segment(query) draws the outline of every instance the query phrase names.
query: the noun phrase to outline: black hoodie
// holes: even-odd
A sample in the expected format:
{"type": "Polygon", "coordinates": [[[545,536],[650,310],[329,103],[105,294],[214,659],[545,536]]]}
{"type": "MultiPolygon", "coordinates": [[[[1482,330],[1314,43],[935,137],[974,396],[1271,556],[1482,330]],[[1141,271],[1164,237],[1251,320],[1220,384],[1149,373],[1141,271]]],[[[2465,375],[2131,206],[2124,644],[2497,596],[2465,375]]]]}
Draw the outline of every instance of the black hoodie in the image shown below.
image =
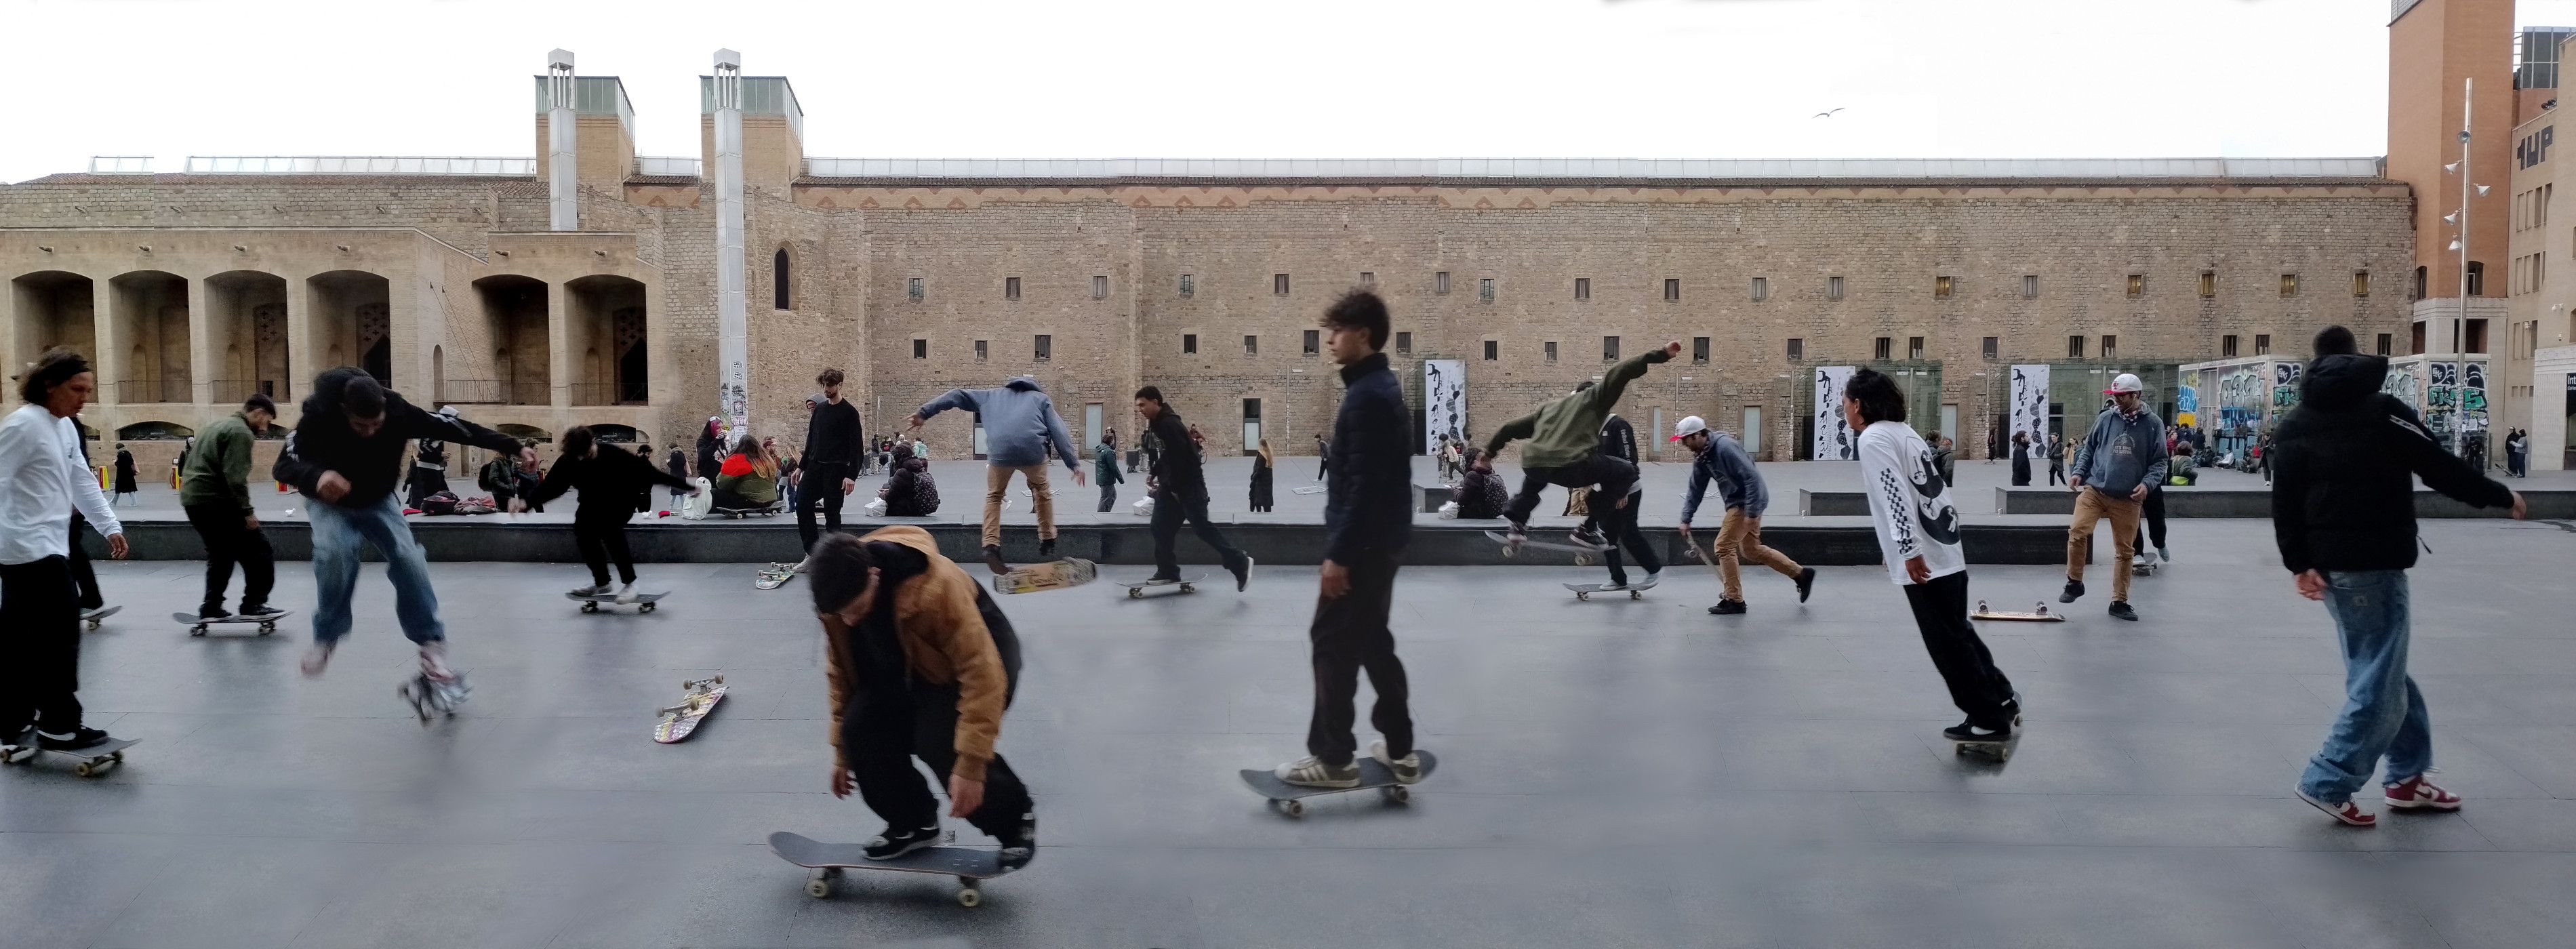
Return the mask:
{"type": "Polygon", "coordinates": [[[425,438],[464,443],[515,456],[523,447],[514,439],[466,421],[445,419],[415,407],[391,390],[385,391],[384,423],[374,435],[361,438],[350,428],[341,405],[347,383],[365,373],[357,367],[340,367],[321,373],[301,407],[301,416],[289,435],[273,469],[274,477],[318,501],[317,484],[323,473],[336,472],[349,483],[349,490],[336,504],[355,509],[381,501],[393,492],[402,466],[402,453],[408,441],[425,438]]]}
{"type": "Polygon", "coordinates": [[[2443,449],[2408,406],[2380,391],[2388,369],[2387,358],[2342,354],[2321,357],[2309,364],[2304,375],[2301,404],[2280,422],[2268,460],[2275,466],[2272,505],[2276,539],[2286,567],[2295,574],[2311,569],[2338,571],[2407,569],[2417,561],[2413,482],[2419,475],[2431,489],[2480,508],[2511,507],[2512,491],[2443,449]]]}

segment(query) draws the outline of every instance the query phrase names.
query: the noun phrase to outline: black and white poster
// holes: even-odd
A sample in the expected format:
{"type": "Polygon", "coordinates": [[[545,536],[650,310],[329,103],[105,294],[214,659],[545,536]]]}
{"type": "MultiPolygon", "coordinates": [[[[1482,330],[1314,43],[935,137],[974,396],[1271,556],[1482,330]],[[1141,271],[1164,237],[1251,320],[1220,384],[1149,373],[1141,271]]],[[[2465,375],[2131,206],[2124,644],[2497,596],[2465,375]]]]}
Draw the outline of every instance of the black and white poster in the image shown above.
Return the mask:
{"type": "Polygon", "coordinates": [[[1855,370],[1852,366],[1820,366],[1814,368],[1813,380],[1815,399],[1813,434],[1814,440],[1812,457],[1816,460],[1857,460],[1857,432],[1850,427],[1842,412],[1843,392],[1855,370]]]}
{"type": "Polygon", "coordinates": [[[2026,434],[2031,445],[2043,446],[2047,443],[2048,409],[2050,400],[2051,368],[2048,364],[2015,364],[2010,366],[2011,432],[2026,434]]]}
{"type": "Polygon", "coordinates": [[[1463,361],[1451,359],[1424,360],[1425,454],[1437,454],[1445,437],[1466,441],[1467,411],[1464,396],[1463,361]]]}

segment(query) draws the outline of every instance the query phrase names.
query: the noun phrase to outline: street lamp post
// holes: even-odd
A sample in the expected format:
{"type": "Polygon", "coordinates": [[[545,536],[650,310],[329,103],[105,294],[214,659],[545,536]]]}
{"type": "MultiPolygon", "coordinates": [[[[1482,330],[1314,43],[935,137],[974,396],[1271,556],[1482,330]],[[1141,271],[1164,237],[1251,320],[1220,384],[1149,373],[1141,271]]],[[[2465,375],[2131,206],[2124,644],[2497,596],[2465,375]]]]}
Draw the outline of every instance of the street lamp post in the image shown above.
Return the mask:
{"type": "Polygon", "coordinates": [[[2454,455],[2465,457],[2467,442],[2465,427],[2467,419],[2465,357],[2465,328],[2469,307],[2469,267],[2467,238],[2469,234],[2471,189],[2483,196],[2490,188],[2484,185],[2472,185],[2470,174],[2471,121],[2474,78],[2464,78],[2463,126],[2458,135],[2460,159],[2445,170],[2458,174],[2461,182],[2460,203],[2456,211],[2444,219],[2458,228],[2449,249],[2457,251],[2459,305],[2453,334],[2454,372],[2451,386],[2452,414],[2449,426],[2450,449],[2454,455]]]}

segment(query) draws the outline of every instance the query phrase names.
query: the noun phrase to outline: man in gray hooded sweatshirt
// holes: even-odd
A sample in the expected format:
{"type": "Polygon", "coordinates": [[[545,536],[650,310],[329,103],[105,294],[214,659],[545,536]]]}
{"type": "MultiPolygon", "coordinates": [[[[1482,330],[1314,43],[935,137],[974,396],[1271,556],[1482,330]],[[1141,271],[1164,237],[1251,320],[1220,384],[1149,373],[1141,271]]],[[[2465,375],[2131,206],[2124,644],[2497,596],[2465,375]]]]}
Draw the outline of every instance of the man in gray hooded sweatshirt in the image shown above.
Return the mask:
{"type": "Polygon", "coordinates": [[[1053,555],[1056,537],[1052,497],[1045,469],[1049,449],[1068,469],[1077,486],[1086,483],[1071,436],[1047,393],[1033,377],[1018,376],[993,389],[955,389],[923,405],[906,422],[916,433],[926,420],[948,409],[963,409],[979,416],[986,434],[986,452],[989,464],[982,523],[982,547],[986,563],[995,575],[1009,570],[1000,552],[1000,513],[1011,473],[1019,473],[1029,489],[1038,521],[1041,558],[1053,555]]]}
{"type": "Polygon", "coordinates": [[[2107,612],[2115,618],[2134,622],[2138,618],[2127,597],[2143,502],[2155,485],[2165,481],[2168,465],[2161,420],[2145,408],[2141,381],[2133,374],[2122,373],[2105,392],[2115,403],[2101,412],[2075,455],[2068,483],[2078,494],[2069,534],[2067,580],[2060,601],[2069,604],[2084,594],[2083,575],[2093,533],[2099,520],[2108,517],[2113,524],[2115,557],[2109,559],[2113,578],[2113,596],[2107,612]]]}

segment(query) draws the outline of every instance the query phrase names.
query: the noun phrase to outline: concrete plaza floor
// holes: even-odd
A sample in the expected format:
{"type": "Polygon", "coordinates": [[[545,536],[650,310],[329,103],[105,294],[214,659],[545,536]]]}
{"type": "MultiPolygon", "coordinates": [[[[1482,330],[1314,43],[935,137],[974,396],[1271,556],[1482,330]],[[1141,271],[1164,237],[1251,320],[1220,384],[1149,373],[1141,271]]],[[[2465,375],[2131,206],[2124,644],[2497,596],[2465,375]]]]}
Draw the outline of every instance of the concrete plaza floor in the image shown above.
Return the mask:
{"type": "MultiPolygon", "coordinates": [[[[2386,815],[2376,830],[2343,829],[2288,794],[2339,702],[2342,676],[2327,615],[2291,593],[2261,521],[2176,521],[2177,565],[2136,585],[2140,624],[2104,618],[2107,576],[2064,624],[1985,624],[1988,643],[2028,700],[2029,733],[2008,765],[1956,758],[1937,730],[1957,721],[1896,591],[1878,567],[1829,568],[1803,607],[1777,575],[1749,575],[1750,616],[1711,618],[1714,581],[1686,564],[1642,600],[1574,601],[1556,586],[1597,572],[1536,567],[1407,569],[1394,616],[1423,738],[1444,763],[1402,808],[1363,794],[1315,801],[1303,821],[1270,814],[1234,773],[1300,755],[1310,693],[1304,637],[1315,585],[1312,568],[1264,568],[1250,589],[1131,601],[1109,584],[1004,599],[1026,645],[1026,672],[1000,747],[1037,790],[1043,847],[1033,867],[985,886],[985,906],[963,910],[945,878],[854,872],[824,901],[761,843],[772,830],[862,841],[880,826],[861,803],[828,795],[821,646],[803,584],[759,594],[745,565],[646,565],[646,586],[676,591],[656,614],[578,614],[559,594],[581,574],[576,565],[434,563],[455,655],[476,689],[460,718],[423,729],[392,693],[411,661],[379,566],[360,585],[358,630],[320,680],[294,671],[313,605],[309,570],[286,564],[277,602],[298,611],[273,638],[191,637],[165,617],[195,602],[200,568],[186,563],[102,563],[102,583],[123,612],[85,639],[82,694],[95,724],[139,740],[122,769],[85,781],[54,759],[0,772],[0,943],[13,947],[783,946],[1282,947],[1316,946],[2385,946],[2563,946],[2576,912],[2576,629],[2566,619],[2576,532],[2548,523],[2430,522],[2415,585],[2414,669],[2430,704],[2443,781],[2469,798],[2457,815],[2386,815]],[[734,691],[688,743],[657,746],[648,731],[683,679],[721,670],[734,691]]],[[[2051,567],[1978,567],[1972,595],[2022,607],[2058,586],[2051,567]]]]}

